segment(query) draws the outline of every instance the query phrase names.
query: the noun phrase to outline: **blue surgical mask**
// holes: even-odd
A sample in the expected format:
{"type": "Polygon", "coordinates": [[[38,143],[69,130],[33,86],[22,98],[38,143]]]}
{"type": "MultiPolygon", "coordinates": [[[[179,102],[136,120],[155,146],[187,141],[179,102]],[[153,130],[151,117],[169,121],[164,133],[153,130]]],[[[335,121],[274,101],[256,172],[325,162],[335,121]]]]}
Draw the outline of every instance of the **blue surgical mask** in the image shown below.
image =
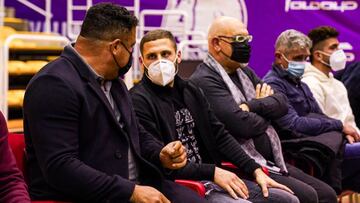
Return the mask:
{"type": "Polygon", "coordinates": [[[306,61],[290,61],[283,55],[282,55],[287,62],[288,62],[288,66],[287,71],[290,75],[294,77],[299,78],[304,74],[305,67],[306,65],[306,61]]]}

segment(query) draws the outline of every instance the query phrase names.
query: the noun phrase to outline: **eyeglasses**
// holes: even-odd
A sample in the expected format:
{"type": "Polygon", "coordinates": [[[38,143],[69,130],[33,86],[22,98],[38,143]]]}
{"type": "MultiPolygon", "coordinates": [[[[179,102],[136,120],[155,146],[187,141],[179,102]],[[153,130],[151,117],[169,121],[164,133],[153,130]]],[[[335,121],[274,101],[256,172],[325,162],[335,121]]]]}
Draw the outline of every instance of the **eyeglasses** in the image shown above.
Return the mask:
{"type": "Polygon", "coordinates": [[[247,36],[241,35],[229,36],[225,36],[221,35],[217,37],[221,38],[225,38],[230,39],[235,42],[251,42],[253,38],[253,36],[251,35],[245,35],[247,36]]]}

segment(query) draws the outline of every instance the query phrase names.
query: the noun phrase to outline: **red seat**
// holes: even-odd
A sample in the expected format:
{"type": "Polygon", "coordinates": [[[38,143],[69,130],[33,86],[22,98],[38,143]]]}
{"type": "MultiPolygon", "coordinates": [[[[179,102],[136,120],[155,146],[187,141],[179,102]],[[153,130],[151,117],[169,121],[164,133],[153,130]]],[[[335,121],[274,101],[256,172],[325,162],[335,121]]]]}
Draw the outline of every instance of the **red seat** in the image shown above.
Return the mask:
{"type": "Polygon", "coordinates": [[[205,197],[205,192],[206,192],[205,188],[203,184],[197,181],[187,180],[175,180],[175,182],[188,188],[194,191],[200,195],[201,197],[205,197]]]}
{"type": "MultiPolygon", "coordinates": [[[[206,192],[205,188],[203,184],[197,181],[185,180],[176,180],[175,182],[182,185],[187,187],[193,190],[198,193],[201,197],[205,197],[205,192],[206,192]]],[[[221,164],[224,169],[234,172],[240,175],[242,175],[241,174],[236,166],[229,162],[222,162],[221,164]]],[[[264,167],[262,167],[262,171],[263,170],[265,174],[269,175],[269,171],[264,167]]]]}
{"type": "MultiPolygon", "coordinates": [[[[222,162],[221,165],[223,166],[221,167],[230,171],[237,172],[235,173],[240,173],[237,166],[236,166],[229,162],[222,162]]],[[[269,172],[267,168],[266,167],[262,167],[263,172],[267,175],[269,176],[269,172]]]]}
{"type": "Polygon", "coordinates": [[[24,164],[25,160],[25,146],[24,135],[22,134],[9,134],[8,137],[8,141],[13,153],[15,157],[18,168],[22,171],[23,175],[25,176],[24,172],[25,172],[24,164]]]}
{"type": "MultiPolygon", "coordinates": [[[[24,175],[25,181],[27,180],[25,170],[25,144],[24,135],[22,134],[9,134],[8,138],[9,144],[15,157],[18,168],[22,171],[23,175],[24,175]]],[[[42,200],[44,201],[32,201],[32,203],[68,203],[70,202],[65,202],[46,200],[42,200]]]]}

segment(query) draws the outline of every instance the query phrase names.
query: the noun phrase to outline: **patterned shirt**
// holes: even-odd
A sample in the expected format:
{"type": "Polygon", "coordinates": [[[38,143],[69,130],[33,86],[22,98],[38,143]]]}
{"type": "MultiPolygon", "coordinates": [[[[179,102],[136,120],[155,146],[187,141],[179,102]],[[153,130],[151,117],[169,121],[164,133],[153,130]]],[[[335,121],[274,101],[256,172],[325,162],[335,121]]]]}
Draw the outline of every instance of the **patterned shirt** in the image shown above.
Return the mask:
{"type": "MultiPolygon", "coordinates": [[[[202,159],[200,154],[199,147],[196,137],[197,132],[195,122],[189,110],[186,106],[182,95],[177,88],[173,88],[173,96],[172,98],[174,107],[175,125],[177,138],[182,142],[186,149],[188,161],[194,163],[202,163],[202,159]]],[[[216,191],[221,192],[225,192],[223,189],[213,182],[208,180],[199,181],[205,186],[206,193],[205,194],[207,197],[211,192],[216,191]]]]}
{"type": "Polygon", "coordinates": [[[177,137],[182,143],[185,146],[188,158],[187,158],[189,162],[200,163],[202,163],[201,157],[199,151],[198,143],[195,136],[196,132],[195,127],[195,123],[193,118],[190,112],[186,106],[184,104],[182,97],[179,93],[176,87],[173,91],[173,100],[174,108],[175,124],[175,128],[177,137]]]}

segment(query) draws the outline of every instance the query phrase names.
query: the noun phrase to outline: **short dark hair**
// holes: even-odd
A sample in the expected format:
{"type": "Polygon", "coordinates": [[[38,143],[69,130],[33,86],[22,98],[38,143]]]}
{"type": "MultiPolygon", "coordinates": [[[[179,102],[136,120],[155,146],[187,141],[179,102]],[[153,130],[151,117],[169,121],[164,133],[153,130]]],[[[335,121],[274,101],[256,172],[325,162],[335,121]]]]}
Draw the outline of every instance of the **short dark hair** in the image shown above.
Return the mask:
{"type": "Polygon", "coordinates": [[[121,6],[111,3],[98,3],[90,8],[87,12],[81,28],[80,35],[86,38],[90,38],[98,40],[107,40],[111,41],[117,38],[121,35],[125,36],[130,33],[132,29],[138,25],[138,19],[133,15],[125,8],[121,6]]]}
{"type": "MultiPolygon", "coordinates": [[[[310,51],[311,51],[312,54],[314,50],[322,49],[321,44],[324,41],[330,38],[336,38],[339,36],[339,32],[334,28],[329,26],[321,26],[311,30],[308,34],[308,37],[312,40],[313,46],[310,51]]],[[[310,60],[313,61],[312,55],[311,57],[310,55],[310,60]]]]}
{"type": "Polygon", "coordinates": [[[161,29],[155,29],[157,30],[153,30],[146,33],[141,40],[140,45],[140,50],[142,55],[143,51],[143,48],[145,43],[147,42],[154,41],[160,39],[168,39],[173,43],[175,51],[177,50],[177,47],[176,40],[172,33],[169,31],[161,29]]]}

